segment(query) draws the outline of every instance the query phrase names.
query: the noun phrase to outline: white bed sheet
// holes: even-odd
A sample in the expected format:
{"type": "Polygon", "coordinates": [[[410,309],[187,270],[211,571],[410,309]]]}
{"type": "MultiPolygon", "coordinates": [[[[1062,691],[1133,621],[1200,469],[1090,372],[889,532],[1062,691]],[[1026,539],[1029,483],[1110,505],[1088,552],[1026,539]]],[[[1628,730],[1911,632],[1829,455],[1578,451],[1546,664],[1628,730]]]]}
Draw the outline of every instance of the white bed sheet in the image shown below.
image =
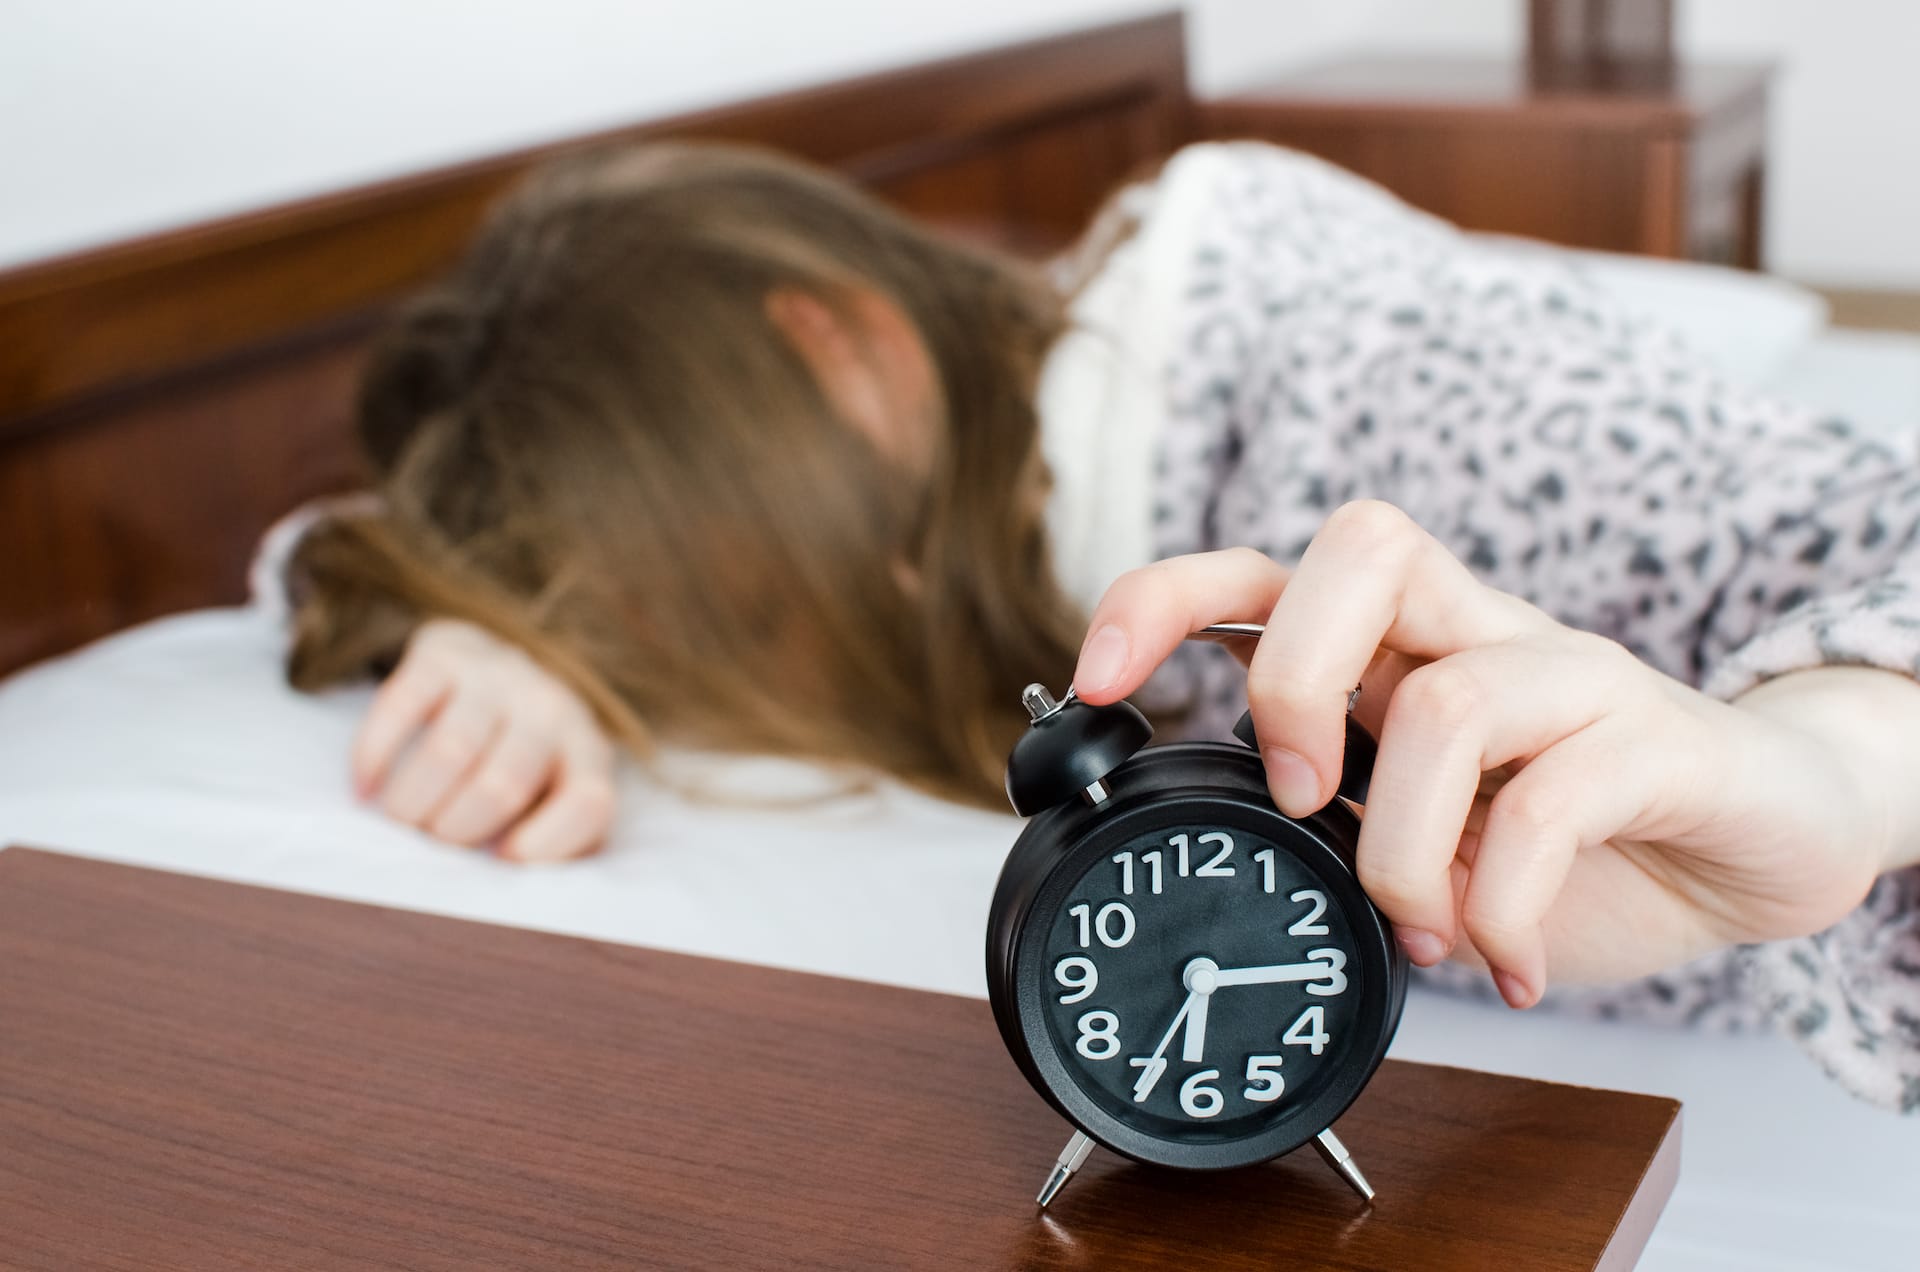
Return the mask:
{"type": "MultiPolygon", "coordinates": [[[[515,925],[981,996],[984,915],[1001,857],[1019,827],[1014,818],[954,808],[892,788],[779,810],[697,803],[629,772],[615,845],[595,859],[558,868],[522,868],[430,842],[357,805],[349,793],[344,757],[365,693],[303,698],[281,684],[272,622],[251,610],[186,615],[140,628],[0,684],[0,840],[260,884],[515,925]]],[[[1415,992],[1393,1055],[1677,1097],[1686,1103],[1682,1179],[1642,1266],[1661,1272],[1681,1270],[1913,1269],[1920,1246],[1920,1124],[1852,1102],[1780,1038],[1701,1035],[1522,1012],[1415,992]]],[[[779,761],[712,761],[679,759],[679,774],[773,797],[820,791],[819,775],[779,761]]]]}

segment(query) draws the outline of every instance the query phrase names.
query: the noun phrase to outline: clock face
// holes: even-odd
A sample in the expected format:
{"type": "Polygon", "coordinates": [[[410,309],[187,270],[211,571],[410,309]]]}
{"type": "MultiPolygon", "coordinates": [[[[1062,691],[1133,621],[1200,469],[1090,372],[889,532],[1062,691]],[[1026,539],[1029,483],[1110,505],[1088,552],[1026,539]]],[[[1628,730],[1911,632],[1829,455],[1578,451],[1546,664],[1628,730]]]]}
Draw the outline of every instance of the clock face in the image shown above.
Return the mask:
{"type": "MultiPolygon", "coordinates": [[[[1363,1019],[1367,960],[1359,951],[1364,931],[1379,939],[1377,918],[1368,910],[1357,927],[1342,901],[1352,890],[1329,883],[1302,860],[1303,833],[1273,818],[1210,819],[1191,807],[1181,816],[1099,837],[1097,851],[1074,854],[1090,862],[1032,920],[1044,930],[1027,974],[1044,983],[1044,1043],[1091,1104],[1139,1136],[1199,1146],[1266,1137],[1296,1113],[1326,1115],[1330,1097],[1342,1110],[1348,1097],[1327,1089],[1368,1077],[1383,1045],[1378,1022],[1363,1019]]],[[[1325,1128],[1323,1124],[1299,1127],[1300,1141],[1325,1128]]]]}

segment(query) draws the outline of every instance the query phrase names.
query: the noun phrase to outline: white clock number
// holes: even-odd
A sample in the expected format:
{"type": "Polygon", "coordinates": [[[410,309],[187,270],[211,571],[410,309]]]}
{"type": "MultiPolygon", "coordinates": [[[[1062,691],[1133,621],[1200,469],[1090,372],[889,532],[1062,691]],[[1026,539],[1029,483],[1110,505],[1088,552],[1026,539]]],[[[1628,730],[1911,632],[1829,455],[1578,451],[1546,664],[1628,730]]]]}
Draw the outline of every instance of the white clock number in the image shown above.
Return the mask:
{"type": "Polygon", "coordinates": [[[1194,871],[1196,877],[1233,877],[1236,872],[1232,865],[1222,865],[1232,852],[1234,845],[1231,837],[1222,832],[1209,832],[1199,836],[1197,842],[1203,846],[1211,842],[1220,844],[1220,850],[1209,860],[1194,871]]]}
{"type": "Polygon", "coordinates": [[[1097,968],[1091,959],[1081,956],[1070,956],[1060,961],[1054,970],[1055,979],[1059,984],[1077,992],[1062,995],[1058,1001],[1064,1005],[1081,1001],[1093,994],[1098,984],[1097,968]]]}
{"type": "Polygon", "coordinates": [[[1337,948],[1329,947],[1309,951],[1307,956],[1310,960],[1326,962],[1327,970],[1325,979],[1306,984],[1305,989],[1308,994],[1318,996],[1336,996],[1343,993],[1348,983],[1343,971],[1346,961],[1343,951],[1337,948]]]}
{"type": "Polygon", "coordinates": [[[1250,1055],[1247,1061],[1245,1077],[1249,1085],[1241,1092],[1246,1100],[1258,1102],[1269,1102],[1279,1099],[1284,1091],[1284,1080],[1278,1071],[1284,1059],[1279,1055],[1250,1055]]]}
{"type": "Polygon", "coordinates": [[[1080,947],[1085,948],[1091,944],[1093,935],[1097,934],[1101,943],[1109,948],[1122,948],[1130,942],[1135,932],[1135,920],[1132,911],[1124,903],[1116,901],[1109,903],[1100,909],[1097,915],[1093,915],[1089,904],[1083,903],[1071,907],[1067,913],[1078,922],[1078,936],[1080,947]],[[1114,930],[1117,921],[1118,931],[1114,930]]]}
{"type": "Polygon", "coordinates": [[[1308,913],[1296,921],[1287,929],[1288,935],[1305,936],[1323,936],[1331,934],[1328,926],[1320,921],[1325,914],[1328,904],[1325,894],[1317,890],[1303,889],[1291,893],[1289,899],[1294,902],[1307,902],[1311,907],[1308,913]]]}
{"type": "MultiPolygon", "coordinates": [[[[1141,855],[1141,862],[1151,870],[1150,891],[1156,895],[1161,894],[1163,889],[1162,868],[1163,854],[1157,850],[1141,855]]],[[[1111,859],[1121,867],[1122,893],[1131,896],[1134,891],[1134,854],[1130,850],[1116,855],[1111,859]]]]}
{"type": "Polygon", "coordinates": [[[1129,1065],[1144,1070],[1134,1084],[1134,1102],[1141,1103],[1147,1099],[1157,1082],[1168,1066],[1168,1061],[1162,1057],[1134,1057],[1129,1060],[1129,1065]]]}
{"type": "Polygon", "coordinates": [[[1305,1008],[1298,1018],[1288,1027],[1281,1040],[1284,1044],[1309,1046],[1312,1055],[1319,1056],[1331,1038],[1325,1030],[1325,1007],[1316,1004],[1305,1008]]]}
{"type": "Polygon", "coordinates": [[[1081,1056],[1093,1060],[1104,1060],[1118,1054],[1121,1045],[1117,1036],[1119,1022],[1116,1013],[1104,1010],[1095,1010],[1082,1015],[1077,1022],[1078,1038],[1076,1049],[1081,1056]]]}
{"type": "Polygon", "coordinates": [[[1261,864],[1263,872],[1263,890],[1269,894],[1275,892],[1275,849],[1268,848],[1254,854],[1254,860],[1261,864]]]}
{"type": "Polygon", "coordinates": [[[1177,865],[1177,874],[1181,877],[1187,877],[1190,871],[1189,862],[1189,836],[1185,834],[1178,834],[1170,837],[1168,844],[1178,850],[1177,865]]]}
{"type": "Polygon", "coordinates": [[[1224,1105],[1224,1099],[1218,1088],[1203,1084],[1221,1077],[1219,1069],[1206,1069],[1196,1072],[1187,1078],[1180,1088],[1179,1099],[1181,1107],[1189,1116],[1198,1119],[1209,1118],[1219,1113],[1224,1105]]]}

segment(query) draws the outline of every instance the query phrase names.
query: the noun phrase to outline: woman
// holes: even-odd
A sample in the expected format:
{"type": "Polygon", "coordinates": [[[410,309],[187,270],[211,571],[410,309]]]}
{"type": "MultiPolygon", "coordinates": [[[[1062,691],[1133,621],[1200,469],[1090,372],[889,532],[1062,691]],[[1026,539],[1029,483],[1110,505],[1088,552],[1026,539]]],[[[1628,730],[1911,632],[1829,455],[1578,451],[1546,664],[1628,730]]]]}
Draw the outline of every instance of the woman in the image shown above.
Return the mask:
{"type": "Polygon", "coordinates": [[[547,858],[587,849],[605,829],[608,755],[593,718],[622,740],[779,752],[892,776],[953,798],[993,804],[1025,681],[1073,682],[1094,702],[1134,692],[1161,663],[1152,702],[1212,734],[1250,697],[1277,802],[1297,815],[1330,798],[1347,688],[1382,743],[1359,869],[1414,962],[1484,965],[1507,1003],[1528,1007],[1555,981],[1615,981],[1685,967],[1600,997],[1603,1009],[1781,1016],[1852,1089],[1888,1104],[1920,1104],[1919,808],[1901,769],[1920,741],[1920,602],[1912,594],[1920,487],[1885,447],[1741,392],[1558,266],[1484,248],[1326,165],[1263,146],[1193,147],[1119,199],[1090,236],[1069,307],[1017,268],[936,242],[832,179],[761,155],[660,147],[565,164],[510,201],[455,276],[401,317],[369,371],[361,426],[381,481],[382,511],[330,521],[301,545],[295,682],[315,686],[397,660],[357,747],[356,773],[394,814],[449,838],[547,858]],[[1174,650],[1183,633],[1220,618],[1269,622],[1246,683],[1174,650]]]}

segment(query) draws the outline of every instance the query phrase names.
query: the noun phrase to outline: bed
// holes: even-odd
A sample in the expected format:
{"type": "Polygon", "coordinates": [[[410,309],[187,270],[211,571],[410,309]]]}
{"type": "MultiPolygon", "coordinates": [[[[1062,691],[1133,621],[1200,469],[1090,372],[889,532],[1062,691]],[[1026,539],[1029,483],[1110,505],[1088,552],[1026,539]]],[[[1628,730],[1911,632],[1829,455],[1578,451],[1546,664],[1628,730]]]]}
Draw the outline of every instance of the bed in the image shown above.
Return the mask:
{"type": "MultiPolygon", "coordinates": [[[[344,757],[367,690],[303,698],[283,686],[272,614],[245,603],[244,565],[262,528],[302,499],[355,484],[345,411],[367,333],[387,304],[450,259],[485,202],[547,151],[523,153],[0,275],[0,644],[0,672],[34,665],[0,684],[0,839],[208,875],[518,925],[975,995],[984,993],[979,941],[994,876],[1018,825],[1010,816],[953,808],[889,786],[834,796],[807,767],[776,761],[669,756],[667,781],[627,771],[614,846],[588,863],[532,871],[433,843],[359,806],[349,794],[344,757]],[[687,798],[687,785],[802,799],[805,811],[687,798]]],[[[1642,1266],[1658,1269],[1908,1268],[1920,1243],[1920,1158],[1911,1123],[1852,1102],[1777,1037],[1692,1034],[1577,1020],[1416,993],[1394,1055],[1675,1096],[1686,1104],[1686,1167],[1642,1266]]],[[[1030,252],[1063,244],[1106,191],[1186,136],[1181,20],[1159,16],[626,130],[740,137],[781,145],[842,168],[912,210],[962,233],[1030,252]]],[[[1783,284],[1715,271],[1599,257],[1587,262],[1604,280],[1759,382],[1792,391],[1902,436],[1920,416],[1920,344],[1828,330],[1818,302],[1783,284]]]]}

